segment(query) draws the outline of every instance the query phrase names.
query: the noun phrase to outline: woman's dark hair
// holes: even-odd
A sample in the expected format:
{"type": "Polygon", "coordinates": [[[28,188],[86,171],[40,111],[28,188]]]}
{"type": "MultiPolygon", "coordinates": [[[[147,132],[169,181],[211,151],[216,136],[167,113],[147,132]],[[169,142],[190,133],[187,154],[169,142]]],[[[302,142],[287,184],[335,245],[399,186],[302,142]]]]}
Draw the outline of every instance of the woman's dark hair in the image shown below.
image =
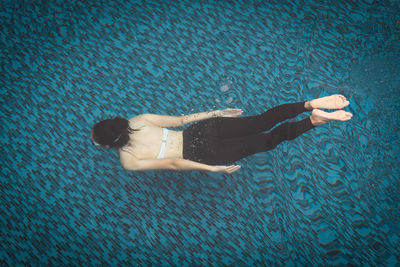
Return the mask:
{"type": "Polygon", "coordinates": [[[120,148],[124,146],[128,143],[129,139],[129,134],[134,133],[132,132],[140,130],[138,129],[132,129],[129,125],[129,121],[126,119],[118,117],[112,119],[107,119],[95,124],[93,128],[93,137],[96,142],[104,146],[108,145],[112,148],[120,148]]]}

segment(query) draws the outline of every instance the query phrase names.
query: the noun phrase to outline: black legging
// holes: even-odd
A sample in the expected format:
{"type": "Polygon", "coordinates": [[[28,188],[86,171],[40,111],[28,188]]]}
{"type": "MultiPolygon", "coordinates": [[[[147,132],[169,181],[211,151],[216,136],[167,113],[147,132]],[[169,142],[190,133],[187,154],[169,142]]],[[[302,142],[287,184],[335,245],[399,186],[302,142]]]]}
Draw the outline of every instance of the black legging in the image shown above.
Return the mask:
{"type": "Polygon", "coordinates": [[[200,121],[190,126],[183,131],[183,158],[194,161],[210,165],[228,164],[236,161],[253,154],[266,151],[274,148],[280,143],[285,140],[290,140],[315,127],[311,122],[309,117],[300,121],[283,123],[267,134],[262,132],[270,129],[279,122],[292,118],[305,111],[304,102],[298,102],[279,105],[259,115],[243,117],[216,117],[200,121]]]}

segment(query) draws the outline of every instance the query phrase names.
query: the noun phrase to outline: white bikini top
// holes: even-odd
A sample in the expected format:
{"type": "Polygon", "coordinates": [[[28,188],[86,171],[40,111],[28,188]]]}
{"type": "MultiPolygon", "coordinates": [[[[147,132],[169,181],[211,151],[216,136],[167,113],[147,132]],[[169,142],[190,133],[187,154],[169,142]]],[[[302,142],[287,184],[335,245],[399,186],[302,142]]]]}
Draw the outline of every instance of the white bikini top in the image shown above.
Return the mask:
{"type": "Polygon", "coordinates": [[[164,155],[166,143],[168,133],[168,129],[164,128],[162,128],[163,130],[163,136],[161,148],[159,154],[157,158],[161,159],[164,158],[164,155]]]}

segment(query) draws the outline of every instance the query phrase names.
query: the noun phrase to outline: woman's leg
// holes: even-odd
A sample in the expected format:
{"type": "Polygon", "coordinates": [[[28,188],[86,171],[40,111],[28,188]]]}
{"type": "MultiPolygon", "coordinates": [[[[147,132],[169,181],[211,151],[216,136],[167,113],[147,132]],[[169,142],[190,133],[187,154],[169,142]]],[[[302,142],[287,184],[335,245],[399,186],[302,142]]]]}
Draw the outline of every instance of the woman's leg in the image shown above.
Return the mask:
{"type": "Polygon", "coordinates": [[[226,117],[220,117],[207,120],[211,121],[210,126],[215,130],[211,130],[210,133],[217,137],[224,138],[230,138],[244,136],[259,133],[271,129],[276,124],[287,119],[292,118],[305,111],[309,111],[320,108],[331,109],[340,109],[350,104],[349,103],[344,95],[336,94],[329,96],[320,98],[309,101],[285,104],[278,106],[266,111],[260,115],[254,116],[234,118],[226,117]]]}
{"type": "Polygon", "coordinates": [[[268,133],[260,133],[252,135],[228,139],[218,138],[212,138],[209,147],[211,148],[206,151],[207,153],[203,154],[204,163],[217,165],[231,163],[253,154],[270,150],[276,147],[280,143],[286,140],[292,140],[308,130],[312,129],[319,125],[327,123],[332,120],[345,121],[350,120],[353,115],[349,112],[343,110],[339,110],[329,113],[318,109],[314,109],[311,116],[300,121],[283,123],[270,132],[268,133]]]}
{"type": "Polygon", "coordinates": [[[286,140],[291,140],[305,132],[315,127],[312,123],[310,117],[296,122],[288,122],[280,125],[270,132],[268,133],[259,133],[251,135],[227,139],[225,138],[214,138],[212,142],[212,147],[208,154],[204,156],[203,163],[213,165],[226,164],[231,163],[256,153],[268,151],[274,148],[280,143],[286,140]]]}
{"type": "Polygon", "coordinates": [[[231,138],[251,135],[263,132],[270,129],[279,122],[292,118],[305,111],[312,111],[306,107],[306,101],[301,102],[283,104],[270,109],[259,115],[243,117],[218,117],[203,121],[205,128],[208,128],[208,134],[220,138],[231,138]]]}

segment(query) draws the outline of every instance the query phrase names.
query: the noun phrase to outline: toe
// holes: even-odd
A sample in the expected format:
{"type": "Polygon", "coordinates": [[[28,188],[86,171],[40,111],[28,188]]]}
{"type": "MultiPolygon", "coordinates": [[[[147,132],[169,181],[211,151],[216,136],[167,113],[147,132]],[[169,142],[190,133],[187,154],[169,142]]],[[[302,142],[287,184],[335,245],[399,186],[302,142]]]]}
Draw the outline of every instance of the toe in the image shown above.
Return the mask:
{"type": "Polygon", "coordinates": [[[345,106],[346,103],[344,99],[340,97],[336,99],[336,103],[340,108],[345,106]]]}
{"type": "Polygon", "coordinates": [[[343,107],[347,107],[345,106],[349,105],[349,101],[344,98],[341,99],[341,100],[343,107]]]}

